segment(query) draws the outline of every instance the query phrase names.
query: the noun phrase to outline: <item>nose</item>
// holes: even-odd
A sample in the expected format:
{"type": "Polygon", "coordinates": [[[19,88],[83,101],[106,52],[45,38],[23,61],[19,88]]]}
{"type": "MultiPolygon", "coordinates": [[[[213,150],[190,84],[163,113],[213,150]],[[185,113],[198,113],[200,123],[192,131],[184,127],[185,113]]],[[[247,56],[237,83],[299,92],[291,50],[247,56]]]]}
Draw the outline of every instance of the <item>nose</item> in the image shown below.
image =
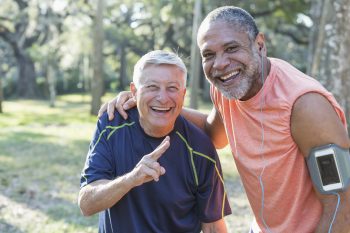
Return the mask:
{"type": "Polygon", "coordinates": [[[216,70],[222,70],[226,68],[230,63],[230,61],[228,57],[224,54],[218,54],[215,58],[213,65],[213,68],[216,70]]]}
{"type": "Polygon", "coordinates": [[[157,98],[156,98],[159,102],[164,103],[167,101],[169,96],[168,95],[167,91],[164,89],[160,89],[158,93],[157,98]]]}

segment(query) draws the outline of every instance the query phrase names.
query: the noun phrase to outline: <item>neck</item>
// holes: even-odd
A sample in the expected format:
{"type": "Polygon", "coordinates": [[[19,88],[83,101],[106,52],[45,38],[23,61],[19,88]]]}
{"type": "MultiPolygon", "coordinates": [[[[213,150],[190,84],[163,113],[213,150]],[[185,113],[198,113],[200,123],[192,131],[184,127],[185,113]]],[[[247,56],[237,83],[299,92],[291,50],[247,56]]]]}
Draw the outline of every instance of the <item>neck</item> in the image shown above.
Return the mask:
{"type": "Polygon", "coordinates": [[[166,136],[173,130],[174,126],[174,125],[167,127],[156,127],[148,125],[140,120],[140,125],[141,127],[147,135],[152,137],[159,138],[166,136]]]}
{"type": "Polygon", "coordinates": [[[262,57],[264,58],[260,61],[263,62],[260,64],[261,66],[260,72],[257,72],[256,74],[254,83],[251,90],[248,95],[247,95],[240,99],[241,101],[245,101],[248,100],[254,96],[260,91],[264,84],[270,72],[271,67],[271,63],[269,59],[266,57],[262,57]]]}

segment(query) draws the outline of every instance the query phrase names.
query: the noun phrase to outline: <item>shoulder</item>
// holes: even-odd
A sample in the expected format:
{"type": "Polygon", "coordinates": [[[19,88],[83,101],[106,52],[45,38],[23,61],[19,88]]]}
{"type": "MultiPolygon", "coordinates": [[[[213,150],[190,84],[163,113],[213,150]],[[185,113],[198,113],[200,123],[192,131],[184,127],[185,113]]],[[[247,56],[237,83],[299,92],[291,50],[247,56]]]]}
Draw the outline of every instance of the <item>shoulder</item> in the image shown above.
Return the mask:
{"type": "Polygon", "coordinates": [[[133,125],[137,120],[138,122],[138,113],[136,108],[134,108],[127,111],[128,117],[125,121],[124,119],[117,111],[115,112],[113,120],[109,120],[108,118],[108,114],[105,112],[98,120],[98,124],[97,122],[98,127],[102,130],[105,129],[106,131],[115,130],[117,126],[119,128],[123,126],[129,126],[133,125]]]}
{"type": "Polygon", "coordinates": [[[276,78],[277,82],[278,82],[282,85],[284,84],[290,86],[289,91],[293,88],[292,90],[296,89],[297,90],[302,90],[306,89],[315,88],[319,89],[319,88],[323,89],[323,87],[319,81],[311,77],[299,70],[299,69],[288,62],[281,59],[275,58],[268,58],[271,62],[271,66],[270,75],[276,78]]]}
{"type": "Polygon", "coordinates": [[[270,58],[271,64],[271,71],[270,71],[268,83],[267,83],[269,90],[268,94],[270,98],[278,100],[281,106],[285,106],[289,108],[292,108],[296,100],[307,93],[314,92],[327,97],[331,95],[322,85],[319,81],[305,74],[292,65],[285,61],[280,59],[274,58],[270,58]]]}

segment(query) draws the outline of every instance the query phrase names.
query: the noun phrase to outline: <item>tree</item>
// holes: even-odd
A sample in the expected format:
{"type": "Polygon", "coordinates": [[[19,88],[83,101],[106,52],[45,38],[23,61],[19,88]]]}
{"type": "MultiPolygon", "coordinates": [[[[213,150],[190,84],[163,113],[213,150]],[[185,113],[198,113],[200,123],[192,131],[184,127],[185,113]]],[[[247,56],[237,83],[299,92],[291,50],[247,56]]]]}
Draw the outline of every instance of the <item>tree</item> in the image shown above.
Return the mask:
{"type": "MultiPolygon", "coordinates": [[[[311,63],[309,70],[310,75],[317,78],[329,91],[331,91],[344,110],[348,121],[350,120],[350,78],[350,66],[349,68],[350,60],[349,54],[350,52],[350,29],[348,25],[350,24],[350,0],[336,0],[332,1],[328,0],[324,0],[320,1],[313,1],[312,9],[313,19],[315,23],[313,33],[310,38],[316,42],[310,45],[310,56],[309,60],[311,63]]],[[[349,133],[350,128],[348,128],[349,133]]]]}
{"type": "Polygon", "coordinates": [[[17,61],[19,73],[18,78],[18,83],[17,92],[18,96],[32,98],[37,96],[38,92],[35,80],[36,76],[34,63],[29,54],[27,50],[39,37],[39,33],[34,33],[36,34],[27,37],[26,31],[29,25],[28,2],[20,0],[16,0],[15,2],[17,5],[19,13],[17,20],[3,16],[2,19],[3,22],[8,22],[15,21],[14,32],[8,27],[4,23],[0,24],[0,37],[10,45],[13,50],[13,53],[17,61]]]}
{"type": "Polygon", "coordinates": [[[195,2],[194,13],[192,31],[191,53],[191,62],[190,66],[191,70],[190,74],[191,76],[191,90],[190,107],[196,109],[198,108],[199,80],[201,74],[200,69],[200,60],[201,60],[198,47],[197,44],[197,33],[202,17],[201,11],[202,9],[201,4],[201,0],[196,0],[195,2]]]}
{"type": "Polygon", "coordinates": [[[14,56],[17,62],[18,71],[17,92],[17,96],[25,98],[35,98],[40,96],[36,80],[37,75],[35,67],[35,60],[32,53],[32,48],[36,46],[40,47],[49,40],[49,36],[55,27],[59,32],[62,20],[67,15],[62,15],[57,13],[52,10],[51,5],[44,2],[38,2],[23,0],[8,0],[4,3],[2,3],[2,9],[0,12],[0,37],[11,47],[14,56]]]}
{"type": "Polygon", "coordinates": [[[119,73],[113,76],[118,78],[118,90],[123,89],[128,86],[130,79],[127,78],[132,76],[132,66],[140,56],[151,50],[158,49],[171,50],[176,52],[184,58],[186,64],[190,53],[190,47],[188,46],[191,42],[191,26],[193,13],[192,10],[192,1],[185,0],[173,1],[161,1],[147,0],[140,2],[136,2],[131,0],[119,1],[111,1],[106,2],[106,19],[111,22],[106,29],[106,47],[105,45],[106,63],[112,63],[115,71],[119,73]]]}
{"type": "Polygon", "coordinates": [[[103,43],[104,37],[103,20],[104,4],[104,0],[98,0],[97,3],[96,15],[94,21],[94,31],[93,40],[94,40],[93,44],[94,48],[93,65],[94,73],[92,81],[91,90],[92,95],[91,108],[91,115],[97,115],[99,109],[101,104],[101,98],[103,94],[104,90],[103,67],[103,43]]]}
{"type": "Polygon", "coordinates": [[[3,99],[3,93],[2,80],[2,76],[0,72],[0,113],[3,113],[2,105],[3,99]]]}

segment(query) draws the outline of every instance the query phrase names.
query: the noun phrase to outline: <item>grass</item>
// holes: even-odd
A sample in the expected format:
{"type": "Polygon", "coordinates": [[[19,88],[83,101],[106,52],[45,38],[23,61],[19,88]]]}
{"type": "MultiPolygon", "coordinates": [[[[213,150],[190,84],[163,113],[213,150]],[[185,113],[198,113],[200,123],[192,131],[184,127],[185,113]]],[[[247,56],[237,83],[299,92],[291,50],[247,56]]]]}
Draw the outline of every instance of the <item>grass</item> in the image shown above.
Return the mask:
{"type": "MultiPolygon", "coordinates": [[[[44,101],[23,100],[7,101],[3,103],[4,114],[0,114],[0,219],[0,232],[17,233],[29,232],[42,233],[62,233],[97,232],[97,215],[87,218],[82,216],[77,205],[77,196],[79,189],[80,172],[83,166],[88,146],[95,126],[96,116],[89,116],[89,96],[77,95],[67,95],[58,97],[55,108],[50,108],[48,102],[44,101]]],[[[232,157],[229,150],[225,148],[219,152],[226,179],[237,179],[237,173],[232,167],[232,157]]],[[[209,109],[211,106],[203,106],[203,109],[209,109]]],[[[104,100],[112,98],[110,94],[104,100]]]]}
{"type": "Polygon", "coordinates": [[[89,102],[81,96],[70,95],[58,98],[55,109],[48,107],[48,103],[44,101],[4,101],[4,109],[7,113],[0,115],[0,165],[0,232],[97,232],[97,217],[83,218],[77,205],[77,195],[79,188],[79,182],[80,172],[84,163],[89,142],[97,118],[89,115],[89,102]]]}

